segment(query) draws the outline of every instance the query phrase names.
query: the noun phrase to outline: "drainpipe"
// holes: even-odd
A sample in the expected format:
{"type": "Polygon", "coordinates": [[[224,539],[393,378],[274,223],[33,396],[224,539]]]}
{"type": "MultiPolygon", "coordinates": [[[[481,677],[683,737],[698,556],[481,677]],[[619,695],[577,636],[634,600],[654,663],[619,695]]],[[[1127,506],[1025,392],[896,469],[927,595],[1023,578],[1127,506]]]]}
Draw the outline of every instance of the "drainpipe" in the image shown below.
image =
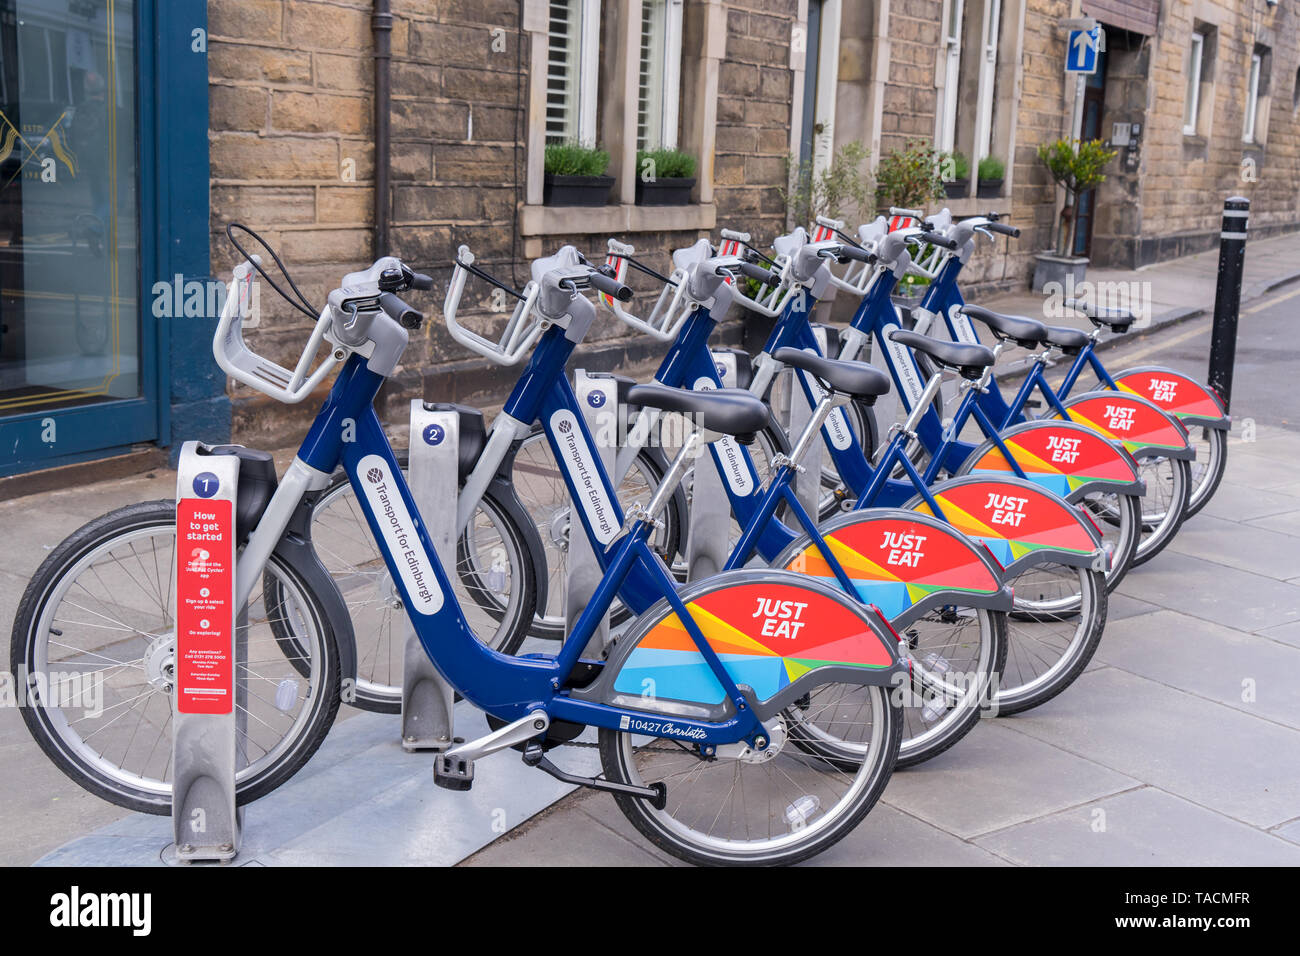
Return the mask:
{"type": "Polygon", "coordinates": [[[375,181],[374,210],[374,250],[376,258],[389,254],[389,211],[390,119],[390,76],[392,17],[390,0],[374,0],[371,22],[374,51],[374,159],[375,181]]]}

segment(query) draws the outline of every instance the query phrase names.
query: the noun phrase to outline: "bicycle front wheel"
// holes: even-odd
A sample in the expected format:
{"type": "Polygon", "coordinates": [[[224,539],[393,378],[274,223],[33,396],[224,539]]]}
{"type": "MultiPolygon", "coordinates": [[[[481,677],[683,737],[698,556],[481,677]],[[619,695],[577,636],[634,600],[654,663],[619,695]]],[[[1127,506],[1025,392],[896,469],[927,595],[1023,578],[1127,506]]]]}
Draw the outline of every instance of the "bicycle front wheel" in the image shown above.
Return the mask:
{"type": "MultiPolygon", "coordinates": [[[[175,670],[175,503],[158,501],[128,506],[94,520],[63,541],[39,567],[20,602],[11,642],[11,667],[22,679],[25,701],[21,714],[35,740],[60,769],[83,788],[123,808],[157,814],[169,814],[172,800],[172,722],[175,670]]],[[[327,613],[303,575],[275,554],[263,573],[277,599],[272,603],[255,592],[236,642],[237,800],[242,804],[261,797],[291,778],[320,746],[332,723],[340,701],[339,656],[327,613]]]]}

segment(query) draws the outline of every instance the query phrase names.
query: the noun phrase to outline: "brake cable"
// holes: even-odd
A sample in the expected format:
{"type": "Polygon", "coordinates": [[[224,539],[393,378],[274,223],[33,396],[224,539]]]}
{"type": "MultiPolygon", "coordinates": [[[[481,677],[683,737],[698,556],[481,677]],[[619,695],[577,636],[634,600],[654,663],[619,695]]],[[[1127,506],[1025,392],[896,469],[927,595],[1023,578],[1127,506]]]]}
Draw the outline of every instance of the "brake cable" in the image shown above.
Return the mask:
{"type": "Polygon", "coordinates": [[[257,233],[241,223],[231,221],[226,228],[226,235],[232,245],[253,267],[265,282],[289,304],[305,314],[314,321],[319,318],[319,313],[300,290],[292,278],[275,250],[257,233]],[[250,253],[246,251],[233,234],[236,229],[249,235],[268,253],[297,297],[297,301],[290,297],[268,274],[250,253]]]}

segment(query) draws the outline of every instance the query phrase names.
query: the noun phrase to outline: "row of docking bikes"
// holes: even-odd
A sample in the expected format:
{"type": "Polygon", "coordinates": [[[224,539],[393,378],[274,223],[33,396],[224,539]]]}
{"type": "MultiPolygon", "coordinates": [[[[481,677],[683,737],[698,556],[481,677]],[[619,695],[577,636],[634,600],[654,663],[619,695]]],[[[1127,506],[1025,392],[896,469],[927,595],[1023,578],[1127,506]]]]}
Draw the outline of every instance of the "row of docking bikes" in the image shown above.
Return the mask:
{"type": "MultiPolygon", "coordinates": [[[[240,253],[213,351],[230,376],[283,402],[301,402],[337,372],[306,439],[281,477],[268,454],[232,445],[201,449],[240,458],[236,607],[247,601],[247,626],[236,667],[241,712],[237,799],[251,802],[291,779],[326,737],[340,703],[391,714],[400,708],[404,640],[412,632],[455,692],[486,714],[492,733],[437,755],[435,783],[468,790],[478,758],[513,747],[528,765],[611,795],[644,838],[681,859],[701,864],[779,864],[806,860],[835,843],[867,816],[893,773],[950,749],[984,716],[1022,713],[1063,693],[1091,659],[1106,626],[1107,596],[1133,567],[1154,558],[1214,492],[1224,471],[1228,417],[1214,392],[1169,368],[1109,371],[1095,350],[1103,334],[1128,330],[1134,316],[1081,303],[1093,332],[964,305],[957,279],[980,240],[1018,234],[992,215],[955,221],[947,212],[891,230],[884,217],[852,231],[825,219],[758,249],[736,232],[674,252],[665,276],[615,240],[595,263],[570,246],[534,263],[522,290],[483,270],[460,246],[442,307],[449,336],[498,365],[522,367],[514,390],[488,428],[480,411],[461,405],[455,567],[440,562],[405,478],[406,455],[392,450],[373,403],[425,316],[400,298],[434,283],[391,256],[346,277],[321,309],[308,302],[271,249],[275,276],[240,243],[257,236],[238,224],[226,230],[240,253]],[[609,474],[565,368],[601,313],[663,343],[667,352],[652,382],[617,381],[623,442],[609,474]],[[308,346],[292,371],[251,352],[241,331],[257,275],[315,323],[308,346]],[[691,580],[685,561],[694,473],[712,467],[731,505],[731,555],[720,572],[691,580]],[[572,537],[586,537],[602,571],[585,611],[565,624],[563,570],[572,537]],[[772,326],[759,355],[709,348],[717,324],[740,305],[772,326]],[[517,307],[462,325],[457,312],[469,280],[517,307]],[[851,324],[824,337],[810,317],[832,293],[858,302],[851,324]],[[1012,394],[992,372],[1000,352],[1012,346],[1032,351],[1026,378],[1012,394]],[[903,311],[890,295],[909,270],[931,277],[920,307],[903,311]],[[570,747],[597,748],[602,772],[590,778],[559,769],[570,747]],[[768,406],[777,383],[806,413],[790,435],[768,406]],[[882,429],[873,404],[893,389],[906,417],[882,429]],[[627,278],[652,291],[639,315],[627,278]],[[691,423],[670,441],[668,423],[691,423]]],[[[99,714],[64,706],[52,681],[23,716],[43,750],[81,786],[125,808],[169,812],[174,663],[175,502],[133,504],[90,522],[53,550],[26,589],[12,635],[14,673],[95,676],[107,690],[99,714]]]]}

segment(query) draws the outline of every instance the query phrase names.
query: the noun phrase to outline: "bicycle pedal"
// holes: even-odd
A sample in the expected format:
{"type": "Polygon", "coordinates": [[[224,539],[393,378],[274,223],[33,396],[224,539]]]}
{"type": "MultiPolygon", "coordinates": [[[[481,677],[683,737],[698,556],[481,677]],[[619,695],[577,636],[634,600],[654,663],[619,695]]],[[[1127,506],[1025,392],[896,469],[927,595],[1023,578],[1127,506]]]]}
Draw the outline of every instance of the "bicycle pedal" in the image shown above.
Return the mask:
{"type": "Polygon", "coordinates": [[[446,753],[439,753],[435,759],[434,766],[434,782],[436,786],[453,791],[467,791],[471,789],[474,781],[474,761],[466,758],[446,753]]]}

